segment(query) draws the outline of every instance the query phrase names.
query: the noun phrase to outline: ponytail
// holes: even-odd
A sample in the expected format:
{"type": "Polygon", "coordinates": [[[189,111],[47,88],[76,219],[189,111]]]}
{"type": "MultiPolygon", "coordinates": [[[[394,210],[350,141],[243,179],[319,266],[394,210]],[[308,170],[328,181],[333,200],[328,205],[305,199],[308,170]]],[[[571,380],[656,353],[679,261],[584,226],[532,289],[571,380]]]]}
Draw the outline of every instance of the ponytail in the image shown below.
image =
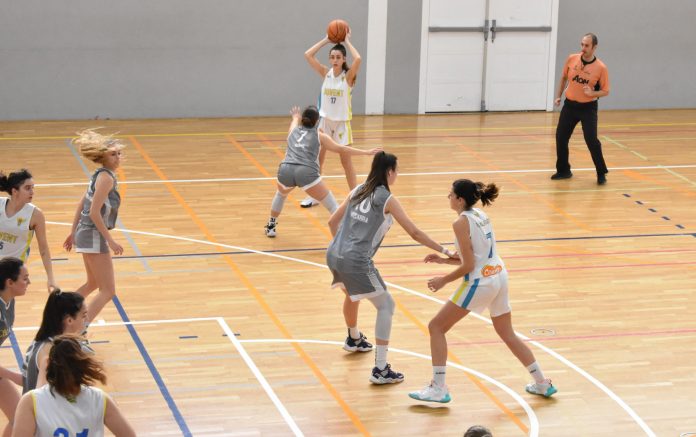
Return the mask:
{"type": "Polygon", "coordinates": [[[458,179],[452,183],[452,190],[456,196],[465,200],[467,208],[468,209],[472,207],[480,200],[483,206],[489,206],[498,197],[499,189],[494,183],[486,184],[482,182],[476,182],[466,179],[458,179]]]}

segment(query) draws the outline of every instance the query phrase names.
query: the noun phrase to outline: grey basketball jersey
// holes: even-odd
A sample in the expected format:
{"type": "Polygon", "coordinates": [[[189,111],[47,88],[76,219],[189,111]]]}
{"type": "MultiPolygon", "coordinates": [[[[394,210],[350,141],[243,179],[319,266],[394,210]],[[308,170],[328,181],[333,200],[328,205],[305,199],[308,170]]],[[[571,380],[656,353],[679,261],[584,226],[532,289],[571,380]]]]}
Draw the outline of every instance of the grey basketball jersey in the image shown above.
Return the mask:
{"type": "Polygon", "coordinates": [[[92,204],[95,191],[95,187],[97,178],[100,173],[105,171],[111,176],[114,182],[114,186],[109,192],[101,209],[100,214],[108,230],[114,229],[121,200],[120,195],[117,190],[117,181],[115,175],[109,170],[102,167],[95,171],[91,178],[89,186],[86,194],[80,219],[80,223],[83,227],[97,229],[89,215],[89,212],[92,204]]]}
{"type": "Polygon", "coordinates": [[[37,358],[42,348],[50,343],[51,339],[44,341],[33,341],[27,350],[24,362],[21,371],[23,379],[23,393],[25,393],[36,388],[38,378],[39,374],[39,370],[37,358]]]}
{"type": "MultiPolygon", "coordinates": [[[[391,194],[384,185],[379,185],[372,194],[358,204],[350,202],[346,210],[338,231],[327,249],[327,259],[340,270],[348,271],[352,269],[359,270],[370,265],[373,257],[377,251],[383,239],[393,222],[392,214],[384,214],[384,208],[391,194]]],[[[353,197],[360,187],[359,185],[350,196],[353,197]]]]}
{"type": "Polygon", "coordinates": [[[8,306],[4,301],[5,300],[0,299],[0,344],[1,346],[9,336],[14,322],[15,316],[15,301],[13,298],[8,306]]]}
{"type": "Polygon", "coordinates": [[[301,125],[294,129],[288,136],[286,154],[282,162],[290,164],[303,165],[314,168],[319,172],[319,158],[320,144],[318,131],[316,126],[313,128],[307,128],[301,125]]]}

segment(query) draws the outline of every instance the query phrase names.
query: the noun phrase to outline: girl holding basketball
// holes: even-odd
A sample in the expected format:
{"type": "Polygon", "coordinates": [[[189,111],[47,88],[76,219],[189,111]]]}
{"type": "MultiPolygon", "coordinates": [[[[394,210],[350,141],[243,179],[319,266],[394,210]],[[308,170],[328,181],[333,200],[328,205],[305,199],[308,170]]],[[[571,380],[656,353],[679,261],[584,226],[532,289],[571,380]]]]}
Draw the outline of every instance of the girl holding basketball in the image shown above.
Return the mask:
{"type": "Polygon", "coordinates": [[[464,179],[455,180],[448,195],[450,206],[458,215],[453,224],[456,248],[459,254],[458,259],[440,257],[436,254],[429,254],[423,259],[426,263],[449,264],[457,267],[448,274],[432,278],[428,282],[429,289],[435,292],[450,282],[458,280],[463,281],[429,324],[433,377],[431,383],[421,390],[408,393],[411,398],[422,401],[446,403],[452,400],[445,384],[447,352],[446,333],[471,311],[480,312],[488,307],[495,331],[510,350],[527,369],[535,381],[524,387],[528,393],[549,397],[557,391],[549,379],[545,378],[532,352],[516,335],[511,322],[511,311],[508,294],[508,275],[504,264],[497,251],[495,237],[490,220],[484,212],[473,206],[480,200],[483,206],[489,206],[497,197],[500,189],[494,184],[485,184],[464,179]]]}
{"type": "Polygon", "coordinates": [[[288,194],[296,187],[301,187],[308,195],[320,200],[323,206],[331,213],[337,209],[338,205],[333,195],[321,178],[318,156],[322,151],[327,149],[339,153],[367,155],[373,155],[382,149],[361,150],[348,146],[340,145],[333,141],[329,135],[318,130],[319,111],[315,106],[309,106],[300,113],[299,107],[293,107],[291,111],[292,119],[287,140],[286,154],[278,169],[277,178],[277,191],[272,201],[269,221],[265,227],[265,233],[270,239],[276,236],[277,219],[281,213],[288,194]]]}
{"type": "Polygon", "coordinates": [[[46,223],[45,218],[41,210],[31,203],[34,193],[34,182],[28,170],[22,169],[6,175],[0,172],[0,190],[8,193],[10,197],[0,197],[0,257],[5,256],[17,257],[26,263],[30,250],[30,244],[33,236],[36,235],[40,254],[47,276],[47,285],[49,293],[58,287],[55,281],[52,268],[51,256],[46,235],[46,223]]]}
{"type": "Polygon", "coordinates": [[[115,172],[121,163],[121,151],[125,146],[117,139],[99,134],[93,130],[86,130],[78,133],[78,137],[72,143],[78,146],[81,154],[86,158],[101,165],[92,176],[86,193],[79,202],[74,218],[71,232],[66,239],[63,246],[68,251],[75,247],[76,252],[82,253],[87,275],[87,281],[75,291],[85,297],[98,288],[98,292],[88,305],[87,322],[91,322],[102,309],[115,295],[115,279],[112,259],[110,249],[116,255],[123,254],[123,247],[113,239],[109,231],[115,227],[121,199],[117,189],[117,182],[115,172]]]}
{"type": "MultiPolygon", "coordinates": [[[[319,108],[321,119],[319,128],[330,136],[336,143],[346,146],[353,143],[351,126],[352,112],[351,96],[356,77],[361,65],[361,57],[358,51],[350,42],[351,33],[346,23],[340,20],[335,20],[345,29],[333,29],[338,32],[332,37],[337,38],[336,43],[330,50],[329,55],[330,66],[326,66],[317,61],[316,54],[320,49],[332,41],[326,36],[306,51],[304,55],[308,63],[323,79],[319,103],[319,108]],[[347,64],[347,46],[352,58],[352,66],[347,64]],[[344,44],[341,43],[342,32],[346,32],[343,40],[344,44]]],[[[341,153],[340,158],[350,190],[354,189],[357,184],[357,177],[350,154],[341,153]]],[[[319,203],[315,200],[308,197],[300,205],[304,207],[310,207],[319,203]]],[[[319,158],[321,168],[325,159],[325,151],[321,150],[319,158]]],[[[328,31],[333,31],[331,25],[328,31]]]]}

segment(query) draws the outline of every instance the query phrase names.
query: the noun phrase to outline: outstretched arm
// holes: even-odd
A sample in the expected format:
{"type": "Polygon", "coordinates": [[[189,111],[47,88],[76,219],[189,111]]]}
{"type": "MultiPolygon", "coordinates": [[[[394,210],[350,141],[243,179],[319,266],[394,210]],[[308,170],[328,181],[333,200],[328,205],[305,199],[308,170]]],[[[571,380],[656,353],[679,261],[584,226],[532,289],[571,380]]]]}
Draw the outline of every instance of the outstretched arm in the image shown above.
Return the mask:
{"type": "Polygon", "coordinates": [[[470,235],[469,220],[465,217],[459,217],[453,224],[454,233],[461,251],[459,255],[460,261],[459,265],[452,271],[446,275],[432,278],[428,282],[428,286],[431,291],[437,291],[448,283],[461,278],[467,273],[471,272],[474,267],[474,257],[470,235]]]}
{"type": "Polygon", "coordinates": [[[292,119],[289,127],[288,134],[288,135],[299,125],[301,118],[300,108],[296,106],[295,106],[293,107],[292,107],[290,112],[292,119]]]}
{"type": "Polygon", "coordinates": [[[379,152],[384,150],[380,147],[367,150],[358,149],[350,146],[344,146],[340,145],[333,140],[329,135],[323,132],[319,132],[319,136],[321,147],[333,152],[351,155],[374,155],[379,152]]]}
{"type": "Polygon", "coordinates": [[[414,240],[425,246],[442,253],[445,253],[446,249],[440,244],[431,239],[426,233],[420,230],[410,218],[402,207],[399,201],[393,196],[391,196],[385,206],[385,212],[391,214],[394,218],[410,236],[414,240]]]}

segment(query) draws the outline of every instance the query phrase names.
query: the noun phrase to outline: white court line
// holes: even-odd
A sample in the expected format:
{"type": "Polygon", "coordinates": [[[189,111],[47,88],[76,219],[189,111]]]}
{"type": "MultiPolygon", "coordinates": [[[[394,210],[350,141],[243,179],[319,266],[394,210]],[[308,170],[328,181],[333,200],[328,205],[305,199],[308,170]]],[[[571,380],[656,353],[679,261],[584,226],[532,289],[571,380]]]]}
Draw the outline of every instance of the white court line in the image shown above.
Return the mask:
{"type": "MultiPolygon", "coordinates": [[[[121,322],[114,322],[94,324],[90,326],[91,328],[109,326],[144,325],[150,325],[197,322],[204,321],[215,321],[219,324],[263,388],[296,436],[303,436],[303,434],[285,407],[274,392],[270,385],[237,338],[232,330],[222,317],[205,317],[200,318],[166,319],[158,320],[121,322]]],[[[12,331],[35,331],[39,327],[16,327],[12,331]]]]}
{"type": "MultiPolygon", "coordinates": [[[[485,374],[459,364],[447,360],[447,365],[458,369],[489,382],[504,391],[514,399],[525,411],[530,421],[530,426],[529,435],[534,437],[539,435],[539,424],[537,416],[531,407],[525,400],[509,387],[493,378],[485,374]]],[[[344,342],[317,340],[283,339],[250,339],[248,340],[237,340],[242,343],[300,343],[323,344],[342,346],[344,342]]],[[[393,353],[399,353],[429,360],[431,360],[432,356],[406,350],[390,347],[389,351],[393,353]]]]}
{"type": "Polygon", "coordinates": [[[217,317],[217,321],[240,354],[265,391],[296,436],[303,436],[303,434],[283,404],[279,399],[261,372],[255,364],[233,332],[222,317],[217,317]]]}
{"type": "MultiPolygon", "coordinates": [[[[474,170],[431,172],[399,173],[399,177],[421,176],[455,175],[478,174],[503,174],[526,173],[545,173],[554,172],[556,169],[521,169],[519,170],[474,170]]],[[[179,183],[234,182],[276,180],[276,177],[251,177],[247,178],[221,178],[199,179],[154,180],[134,181],[119,181],[120,185],[150,184],[179,183]]],[[[696,168],[696,164],[689,165],[676,165],[664,166],[660,165],[648,166],[610,167],[609,170],[638,170],[661,169],[696,168]]],[[[89,182],[68,182],[64,183],[57,183],[35,184],[35,187],[87,186],[89,182]]],[[[588,171],[597,172],[593,166],[592,168],[574,168],[573,171],[588,171]]],[[[345,178],[345,175],[323,175],[322,178],[345,178]]],[[[356,175],[362,178],[368,176],[364,174],[356,175]]]]}
{"type": "MultiPolygon", "coordinates": [[[[653,437],[655,434],[642,419],[636,414],[634,410],[600,381],[593,377],[587,372],[564,357],[551,349],[536,342],[530,342],[577,372],[602,391],[610,396],[622,409],[628,413],[647,435],[653,437]]],[[[137,234],[166,238],[225,248],[238,250],[276,258],[317,267],[324,269],[329,268],[325,265],[273,253],[269,253],[243,247],[177,236],[142,231],[126,230],[115,228],[115,230],[137,234]]],[[[441,304],[446,303],[443,300],[385,281],[386,284],[392,287],[403,291],[441,304]]],[[[492,324],[491,320],[471,312],[474,317],[484,321],[487,323],[492,324]]],[[[48,221],[45,223],[66,226],[72,226],[71,223],[52,222],[48,221]]],[[[522,338],[527,338],[523,335],[515,331],[515,334],[522,338]]]]}

